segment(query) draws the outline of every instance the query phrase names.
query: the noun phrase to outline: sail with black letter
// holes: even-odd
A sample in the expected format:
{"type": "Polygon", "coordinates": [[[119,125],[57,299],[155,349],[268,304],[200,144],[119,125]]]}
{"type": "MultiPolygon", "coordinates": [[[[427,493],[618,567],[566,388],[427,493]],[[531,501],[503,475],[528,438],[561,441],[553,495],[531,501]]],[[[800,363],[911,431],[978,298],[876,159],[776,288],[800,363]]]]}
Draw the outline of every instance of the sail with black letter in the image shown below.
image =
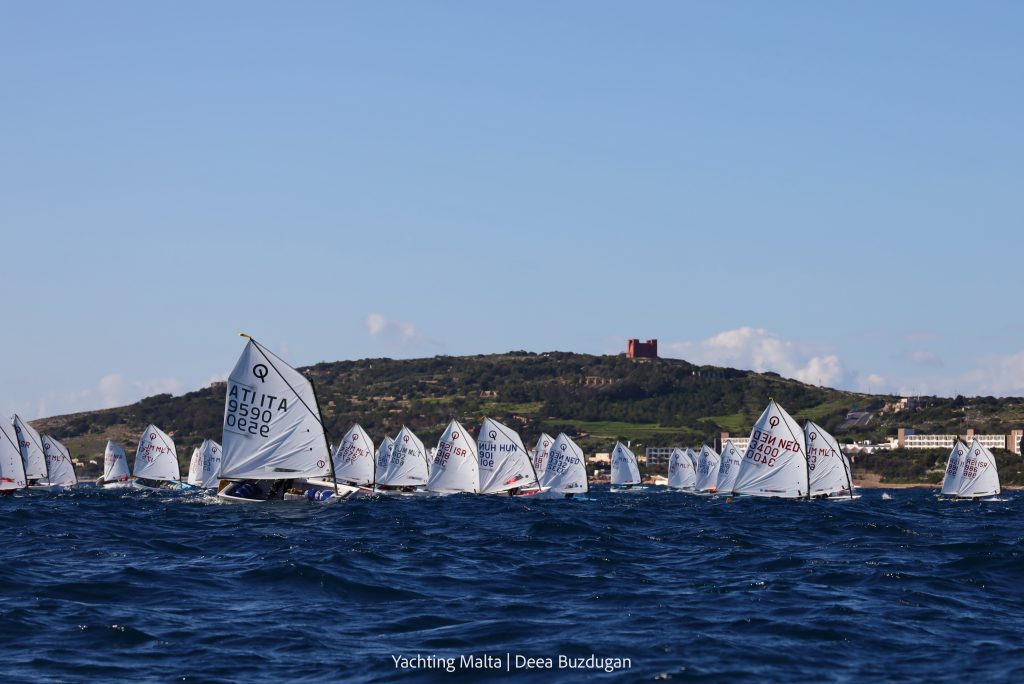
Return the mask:
{"type": "Polygon", "coordinates": [[[732,442],[728,440],[722,449],[717,486],[717,491],[722,492],[731,493],[733,489],[735,481],[739,471],[739,467],[742,460],[742,455],[732,442]]]}
{"type": "Polygon", "coordinates": [[[763,497],[799,498],[809,496],[809,479],[807,459],[805,455],[803,431],[792,417],[774,401],[770,400],[769,404],[753,428],[748,446],[740,467],[733,489],[734,493],[763,497]]]}
{"type": "Polygon", "coordinates": [[[390,487],[418,487],[428,484],[428,471],[427,454],[424,444],[410,428],[403,426],[389,447],[386,466],[383,473],[378,472],[377,477],[378,484],[390,487]]]}
{"type": "Polygon", "coordinates": [[[461,492],[476,493],[480,491],[478,460],[475,442],[459,422],[453,419],[439,441],[430,472],[427,487],[430,492],[449,494],[461,492]]]}
{"type": "Polygon", "coordinates": [[[191,461],[187,483],[202,488],[214,488],[218,485],[222,449],[214,440],[205,440],[202,444],[194,450],[191,461]]]}
{"type": "Polygon", "coordinates": [[[0,490],[13,490],[22,489],[27,486],[27,479],[16,432],[12,423],[7,426],[0,421],[0,466],[0,490]]]}
{"type": "Polygon", "coordinates": [[[334,460],[335,476],[338,481],[343,481],[353,485],[365,486],[372,484],[374,480],[375,464],[374,444],[363,428],[356,423],[346,433],[334,453],[334,460]]]}
{"type": "Polygon", "coordinates": [[[640,484],[641,479],[635,454],[628,447],[617,441],[611,456],[611,485],[616,486],[640,484]]]}
{"type": "Polygon", "coordinates": [[[46,461],[39,433],[17,415],[13,415],[13,424],[20,451],[27,480],[30,482],[39,479],[45,479],[47,475],[46,461]]]}
{"type": "Polygon", "coordinates": [[[690,461],[695,474],[699,465],[699,460],[697,454],[693,450],[693,449],[688,447],[685,452],[686,456],[690,461]]]}
{"type": "Polygon", "coordinates": [[[174,442],[168,435],[154,425],[150,424],[141,436],[135,459],[133,473],[136,478],[149,480],[166,481],[180,481],[180,471],[174,442]]]}
{"type": "Polygon", "coordinates": [[[573,494],[583,494],[589,492],[589,483],[587,478],[585,457],[579,446],[565,434],[561,432],[552,445],[549,455],[545,485],[550,487],[550,491],[554,493],[573,494]]]}
{"type": "Polygon", "coordinates": [[[853,495],[852,474],[850,462],[833,436],[812,421],[807,421],[804,429],[805,435],[806,455],[810,477],[810,490],[811,496],[853,495]]]}
{"type": "Polygon", "coordinates": [[[956,496],[958,491],[959,485],[963,470],[963,465],[967,452],[967,446],[958,440],[954,445],[948,459],[941,490],[941,495],[952,496],[956,496]]]}
{"type": "Polygon", "coordinates": [[[667,486],[674,489],[693,490],[696,484],[696,474],[692,462],[686,453],[680,448],[674,448],[669,459],[667,486]]]}
{"type": "Polygon", "coordinates": [[[1001,489],[995,459],[991,451],[975,438],[965,457],[956,495],[960,498],[976,498],[1000,495],[1001,489]]]}
{"type": "Polygon", "coordinates": [[[479,432],[477,443],[480,479],[480,492],[486,494],[498,493],[514,489],[533,489],[539,485],[530,454],[526,449],[518,433],[499,422],[489,418],[485,418],[479,432]]]}
{"type": "Polygon", "coordinates": [[[314,388],[308,379],[254,339],[248,338],[247,344],[228,378],[223,428],[224,432],[220,478],[228,479],[280,480],[329,476],[331,469],[330,455],[314,388]]]}
{"type": "Polygon", "coordinates": [[[721,459],[720,455],[707,445],[703,444],[698,459],[698,464],[696,472],[696,480],[695,489],[699,492],[716,492],[719,472],[721,463],[721,459]]]}
{"type": "Polygon", "coordinates": [[[44,454],[47,461],[48,476],[44,480],[40,480],[39,484],[52,487],[68,488],[77,485],[78,481],[70,454],[64,445],[48,435],[43,435],[41,439],[44,454]]]}
{"type": "Polygon", "coordinates": [[[116,482],[125,482],[129,479],[130,475],[126,454],[122,447],[113,441],[108,440],[104,453],[104,472],[102,478],[102,484],[108,484],[116,482]]]}
{"type": "Polygon", "coordinates": [[[532,451],[532,459],[534,470],[537,474],[541,486],[545,484],[546,468],[552,444],[555,439],[543,432],[532,451]]]}

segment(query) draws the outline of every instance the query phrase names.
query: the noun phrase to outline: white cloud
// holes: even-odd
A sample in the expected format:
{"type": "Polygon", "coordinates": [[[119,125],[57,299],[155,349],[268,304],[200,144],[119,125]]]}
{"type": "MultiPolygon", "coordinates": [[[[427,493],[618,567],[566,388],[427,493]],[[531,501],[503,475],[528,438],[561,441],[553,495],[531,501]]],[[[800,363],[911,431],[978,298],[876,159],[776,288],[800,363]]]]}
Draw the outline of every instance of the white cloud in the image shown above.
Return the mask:
{"type": "Polygon", "coordinates": [[[933,352],[925,350],[906,350],[893,357],[899,360],[908,362],[916,365],[929,366],[940,366],[944,365],[942,358],[937,354],[933,352]]]}
{"type": "Polygon", "coordinates": [[[770,371],[811,384],[835,387],[849,379],[838,357],[832,354],[816,355],[787,340],[763,328],[742,327],[732,330],[725,331],[699,342],[674,342],[667,345],[668,355],[683,358],[693,363],[733,367],[761,372],[770,371]]]}
{"type": "Polygon", "coordinates": [[[414,324],[410,322],[391,320],[379,313],[370,313],[363,323],[371,336],[378,337],[403,346],[422,341],[426,339],[414,324]]]}
{"type": "Polygon", "coordinates": [[[1024,396],[1024,350],[1012,354],[982,358],[976,368],[962,375],[957,381],[960,394],[1003,396],[1024,396]]]}
{"type": "Polygon", "coordinates": [[[39,399],[21,400],[16,404],[9,406],[10,412],[17,412],[28,420],[126,405],[148,396],[164,393],[179,394],[185,389],[183,384],[175,378],[130,379],[117,372],[101,377],[93,387],[87,389],[52,391],[39,399]]]}

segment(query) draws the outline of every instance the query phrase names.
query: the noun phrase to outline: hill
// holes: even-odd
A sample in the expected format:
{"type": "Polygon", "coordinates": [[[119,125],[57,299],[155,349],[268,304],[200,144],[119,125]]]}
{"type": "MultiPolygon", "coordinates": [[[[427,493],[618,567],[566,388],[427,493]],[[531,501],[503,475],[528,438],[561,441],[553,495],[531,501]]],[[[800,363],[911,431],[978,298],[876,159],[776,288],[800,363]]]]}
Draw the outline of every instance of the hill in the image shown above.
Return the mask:
{"type": "MultiPolygon", "coordinates": [[[[882,407],[898,399],[890,395],[870,395],[812,386],[774,374],[696,365],[677,359],[628,360],[624,355],[598,356],[563,352],[539,353],[511,352],[507,354],[396,360],[386,358],[320,363],[300,370],[315,383],[328,434],[336,442],[352,423],[359,422],[376,441],[384,434],[395,434],[404,423],[414,429],[428,445],[438,437],[451,417],[473,427],[487,414],[519,430],[528,446],[540,432],[573,434],[586,452],[609,451],[617,439],[632,440],[635,447],[712,442],[722,430],[745,437],[771,396],[799,420],[812,419],[845,440],[887,437],[901,424],[921,431],[962,433],[967,425],[981,432],[1005,432],[1024,423],[1024,399],[926,399],[912,412],[882,414],[882,407]],[[861,419],[848,419],[849,412],[860,410],[861,419]]],[[[43,419],[33,425],[63,441],[76,457],[100,459],[106,439],[114,439],[131,451],[146,424],[154,423],[174,435],[184,465],[193,447],[208,437],[220,438],[225,386],[219,384],[179,396],[157,395],[128,406],[43,419]]]]}

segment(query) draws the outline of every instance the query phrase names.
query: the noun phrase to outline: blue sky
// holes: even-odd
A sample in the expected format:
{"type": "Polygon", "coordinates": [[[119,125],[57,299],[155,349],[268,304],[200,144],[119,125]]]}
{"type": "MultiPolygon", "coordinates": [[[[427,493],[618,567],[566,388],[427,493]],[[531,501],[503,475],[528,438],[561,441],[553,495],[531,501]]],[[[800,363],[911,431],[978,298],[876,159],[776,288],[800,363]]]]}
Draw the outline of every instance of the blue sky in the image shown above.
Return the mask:
{"type": "Polygon", "coordinates": [[[159,391],[187,392],[227,373],[244,344],[234,333],[246,330],[298,366],[324,360],[488,353],[519,349],[620,353],[629,337],[658,337],[663,355],[761,370],[851,389],[908,393],[1024,395],[1024,326],[1020,319],[1024,154],[1024,6],[1019,3],[611,2],[507,3],[448,2],[272,3],[0,2],[0,79],[5,93],[0,141],[0,208],[6,260],[0,275],[9,321],[0,365],[0,408],[33,417],[126,403],[159,391]]]}

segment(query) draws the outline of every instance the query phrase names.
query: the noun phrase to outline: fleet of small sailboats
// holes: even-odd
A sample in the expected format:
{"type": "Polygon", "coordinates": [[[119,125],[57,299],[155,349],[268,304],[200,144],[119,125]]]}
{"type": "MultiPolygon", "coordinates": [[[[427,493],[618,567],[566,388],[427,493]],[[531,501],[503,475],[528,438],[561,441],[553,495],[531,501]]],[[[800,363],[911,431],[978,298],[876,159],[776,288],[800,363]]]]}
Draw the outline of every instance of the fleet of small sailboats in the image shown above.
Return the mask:
{"type": "MultiPolygon", "coordinates": [[[[227,381],[222,446],[208,439],[193,451],[186,483],[181,481],[174,439],[154,425],[149,425],[140,438],[132,474],[124,450],[112,440],[105,446],[103,475],[95,483],[102,487],[130,486],[143,489],[216,489],[219,500],[234,502],[256,502],[277,499],[337,500],[355,493],[544,495],[569,498],[589,492],[585,455],[569,435],[541,435],[532,450],[527,450],[518,432],[489,417],[484,418],[476,438],[454,418],[430,453],[411,429],[404,425],[394,440],[386,435],[376,450],[368,433],[358,424],[351,426],[335,450],[330,447],[312,382],[249,336],[247,343],[227,381]]],[[[834,437],[811,420],[802,427],[772,399],[753,427],[744,455],[728,440],[719,453],[705,443],[698,454],[690,448],[674,448],[668,461],[667,488],[694,494],[783,498],[855,498],[850,461],[834,437]]],[[[40,434],[16,414],[9,425],[0,425],[0,494],[23,489],[58,491],[78,485],[71,454],[56,438],[40,434]]],[[[950,453],[941,490],[943,496],[962,499],[994,497],[1002,492],[993,453],[976,439],[969,447],[958,440],[950,453]]],[[[636,455],[627,445],[617,441],[609,460],[612,492],[644,489],[636,455]]]]}

